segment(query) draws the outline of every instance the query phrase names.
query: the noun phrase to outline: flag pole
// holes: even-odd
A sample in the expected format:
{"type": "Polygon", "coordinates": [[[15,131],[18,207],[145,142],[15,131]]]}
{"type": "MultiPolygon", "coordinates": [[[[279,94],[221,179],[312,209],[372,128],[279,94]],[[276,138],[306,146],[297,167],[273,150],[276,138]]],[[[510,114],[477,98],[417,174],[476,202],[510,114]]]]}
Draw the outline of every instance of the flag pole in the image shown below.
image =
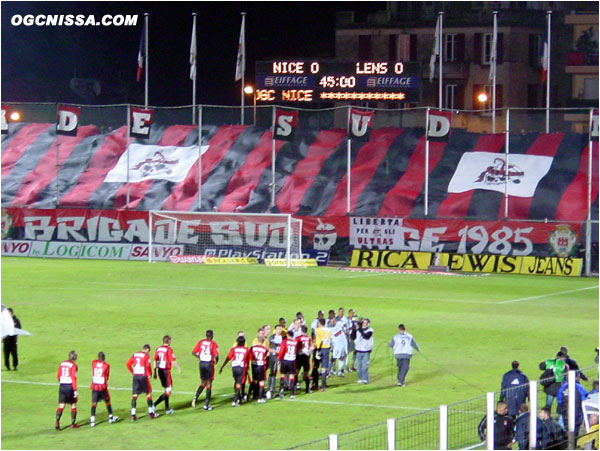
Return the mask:
{"type": "Polygon", "coordinates": [[[546,80],[546,133],[549,133],[550,127],[550,80],[551,74],[550,76],[551,44],[551,17],[552,11],[547,11],[547,50],[548,48],[546,59],[547,59],[546,80]]]}
{"type": "Polygon", "coordinates": [[[425,142],[425,165],[424,169],[425,173],[424,199],[424,214],[426,218],[428,215],[428,208],[429,186],[429,159],[430,145],[428,137],[429,133],[429,123],[430,109],[428,106],[426,109],[425,142]]]}
{"type": "Polygon", "coordinates": [[[493,11],[493,30],[491,59],[492,89],[492,133],[496,134],[496,81],[497,47],[497,17],[498,11],[493,11]]]}
{"type": "Polygon", "coordinates": [[[200,106],[198,112],[198,143],[199,148],[198,150],[199,154],[198,159],[198,211],[202,211],[202,106],[200,106]]]}
{"type": "Polygon", "coordinates": [[[275,207],[275,195],[276,175],[275,170],[276,172],[276,147],[275,134],[276,108],[273,104],[272,109],[272,140],[271,163],[271,207],[275,207]]]}
{"type": "Polygon", "coordinates": [[[439,101],[438,102],[440,111],[443,107],[442,102],[443,97],[443,74],[442,70],[443,64],[443,46],[442,42],[443,32],[443,12],[439,12],[440,25],[439,32],[438,48],[439,56],[439,92],[438,90],[439,101]]]}
{"type": "Polygon", "coordinates": [[[149,31],[149,13],[145,13],[144,18],[145,24],[144,49],[145,57],[144,55],[145,63],[145,108],[148,108],[148,89],[149,85],[148,78],[149,62],[148,58],[149,52],[148,53],[149,31]]]}
{"type": "Polygon", "coordinates": [[[238,54],[238,58],[240,58],[240,52],[241,54],[241,110],[241,125],[244,125],[244,98],[245,66],[245,19],[246,13],[242,11],[242,23],[241,28],[239,45],[238,54]]]}
{"type": "Polygon", "coordinates": [[[592,201],[592,189],[593,149],[592,130],[593,132],[593,115],[594,109],[592,108],[589,113],[588,138],[588,166],[587,189],[587,206],[586,229],[585,260],[585,269],[586,267],[585,275],[589,277],[591,274],[591,221],[592,217],[591,215],[592,201]]]}
{"type": "Polygon", "coordinates": [[[347,194],[347,214],[350,214],[351,208],[351,149],[352,147],[351,142],[352,142],[350,133],[351,121],[351,106],[348,106],[347,132],[347,184],[346,188],[347,194]]]}
{"type": "Polygon", "coordinates": [[[190,77],[192,81],[193,90],[192,95],[192,106],[193,104],[192,113],[192,124],[196,125],[196,74],[197,70],[196,64],[197,54],[196,56],[197,51],[196,42],[197,42],[196,35],[196,29],[197,13],[193,13],[193,25],[191,41],[190,48],[190,77]]]}
{"type": "Polygon", "coordinates": [[[125,209],[128,210],[130,201],[130,188],[129,184],[130,172],[130,155],[129,151],[130,139],[130,127],[131,109],[131,105],[127,104],[127,124],[126,143],[126,147],[125,152],[127,153],[126,158],[127,171],[126,176],[126,204],[125,209]]]}

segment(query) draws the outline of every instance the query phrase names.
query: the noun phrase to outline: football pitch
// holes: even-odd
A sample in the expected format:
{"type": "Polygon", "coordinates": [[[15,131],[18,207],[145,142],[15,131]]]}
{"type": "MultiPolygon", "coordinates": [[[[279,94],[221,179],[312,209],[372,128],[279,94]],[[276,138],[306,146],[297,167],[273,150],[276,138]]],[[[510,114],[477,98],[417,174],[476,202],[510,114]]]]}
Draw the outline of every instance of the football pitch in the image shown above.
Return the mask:
{"type": "MultiPolygon", "coordinates": [[[[214,266],[112,261],[2,258],[2,303],[12,308],[32,337],[19,337],[19,372],[7,371],[2,365],[1,420],[2,449],[281,449],[447,404],[499,390],[502,374],[509,370],[511,361],[518,360],[524,373],[536,381],[539,377],[538,362],[554,356],[562,344],[569,347],[570,355],[583,367],[593,366],[594,348],[598,346],[598,279],[508,275],[468,276],[419,275],[341,271],[334,268],[282,268],[258,266],[214,266]],[[281,316],[289,321],[301,310],[310,326],[319,309],[354,308],[358,315],[370,317],[375,341],[370,366],[371,384],[357,385],[357,373],[330,377],[328,391],[305,394],[302,389],[296,399],[270,400],[265,404],[251,402],[232,409],[233,381],[229,364],[213,383],[213,412],[201,410],[204,393],[196,410],[189,405],[199,382],[197,359],[190,352],[207,329],[213,329],[223,360],[240,329],[251,339],[262,324],[274,326],[281,316]],[[157,408],[161,418],[149,420],[143,395],[138,401],[138,422],[129,422],[131,376],[124,363],[147,342],[152,346],[151,357],[165,334],[173,336],[172,346],[184,374],[174,371],[171,404],[177,413],[165,417],[163,403],[157,408]],[[58,390],[56,378],[57,366],[73,348],[79,352],[78,430],[64,428],[71,422],[68,406],[62,416],[63,431],[53,430],[58,390]],[[89,427],[91,362],[101,350],[111,365],[110,389],[113,408],[122,421],[108,425],[104,403],[98,404],[96,428],[89,427]],[[387,344],[403,322],[423,351],[413,357],[405,389],[395,385],[395,361],[387,344]]],[[[155,401],[162,391],[159,381],[153,380],[155,401]]]]}

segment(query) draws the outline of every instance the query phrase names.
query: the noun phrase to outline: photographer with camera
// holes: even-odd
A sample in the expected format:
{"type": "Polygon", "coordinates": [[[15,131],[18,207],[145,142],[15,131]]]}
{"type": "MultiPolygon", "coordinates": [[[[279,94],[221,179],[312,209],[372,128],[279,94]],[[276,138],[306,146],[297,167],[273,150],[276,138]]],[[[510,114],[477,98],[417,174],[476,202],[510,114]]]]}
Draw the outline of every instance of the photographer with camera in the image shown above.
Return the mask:
{"type": "Polygon", "coordinates": [[[350,338],[355,340],[355,348],[357,355],[358,384],[369,384],[369,373],[370,355],[373,348],[374,341],[373,336],[373,330],[370,326],[370,320],[367,318],[363,318],[361,322],[354,325],[350,338]]]}

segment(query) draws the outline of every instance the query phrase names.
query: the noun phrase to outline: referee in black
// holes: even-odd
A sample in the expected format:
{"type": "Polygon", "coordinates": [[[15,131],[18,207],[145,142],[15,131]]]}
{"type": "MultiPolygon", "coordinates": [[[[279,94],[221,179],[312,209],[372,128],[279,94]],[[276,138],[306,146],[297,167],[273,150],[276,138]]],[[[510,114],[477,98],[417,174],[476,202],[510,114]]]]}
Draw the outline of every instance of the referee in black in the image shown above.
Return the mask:
{"type": "MultiPolygon", "coordinates": [[[[3,348],[5,365],[8,371],[10,368],[10,357],[12,354],[13,366],[13,370],[17,371],[18,367],[17,335],[13,335],[11,336],[6,336],[3,340],[4,347],[3,348]]],[[[21,328],[21,324],[19,319],[15,316],[12,308],[6,308],[11,316],[14,323],[14,328],[21,328]]]]}

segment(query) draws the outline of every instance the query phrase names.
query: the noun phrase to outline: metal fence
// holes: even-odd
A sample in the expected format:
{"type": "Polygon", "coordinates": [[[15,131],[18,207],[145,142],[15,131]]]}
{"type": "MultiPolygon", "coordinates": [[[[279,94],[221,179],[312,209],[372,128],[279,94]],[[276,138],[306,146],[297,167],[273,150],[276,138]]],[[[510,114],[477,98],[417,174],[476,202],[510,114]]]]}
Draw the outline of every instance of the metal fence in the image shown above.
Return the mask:
{"type": "MultiPolygon", "coordinates": [[[[440,409],[432,409],[423,412],[390,420],[333,436],[298,445],[287,449],[299,449],[304,450],[327,449],[351,450],[360,449],[370,450],[405,449],[415,450],[444,449],[440,444],[441,433],[440,425],[441,421],[440,409]],[[393,434],[390,434],[389,421],[394,425],[393,434]]],[[[478,425],[487,412],[487,394],[474,398],[447,405],[447,449],[455,450],[476,449],[484,449],[485,445],[478,436],[478,425]]],[[[588,393],[592,388],[593,381],[598,378],[598,367],[590,367],[580,370],[588,379],[579,381],[588,393]]],[[[546,405],[546,394],[542,385],[537,383],[537,403],[538,409],[546,405]]],[[[558,416],[556,400],[551,410],[554,419],[558,416]]],[[[494,404],[500,399],[501,391],[494,392],[494,404]]],[[[529,391],[529,384],[516,389],[529,391]]],[[[506,394],[515,389],[506,390],[506,394]]]]}

